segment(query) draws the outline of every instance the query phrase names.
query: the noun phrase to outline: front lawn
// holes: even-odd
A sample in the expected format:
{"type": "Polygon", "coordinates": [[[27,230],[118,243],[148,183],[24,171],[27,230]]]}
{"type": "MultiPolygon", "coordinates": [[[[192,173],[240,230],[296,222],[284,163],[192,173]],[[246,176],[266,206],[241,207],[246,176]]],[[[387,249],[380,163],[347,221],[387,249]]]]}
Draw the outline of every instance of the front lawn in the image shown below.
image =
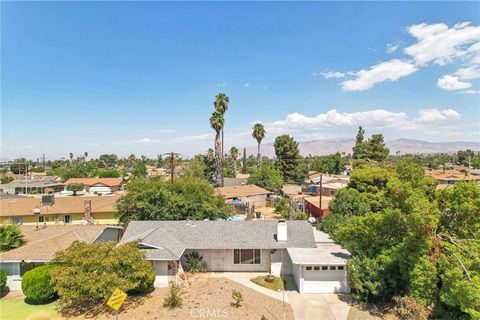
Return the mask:
{"type": "Polygon", "coordinates": [[[266,277],[264,276],[259,276],[250,280],[256,284],[267,288],[276,291],[280,291],[284,289],[284,282],[282,278],[276,276],[273,282],[266,282],[264,278],[266,277]]]}
{"type": "Polygon", "coordinates": [[[39,305],[33,305],[25,303],[23,298],[2,298],[0,301],[0,320],[26,320],[36,315],[43,315],[47,318],[54,319],[58,312],[55,309],[55,301],[49,304],[39,305]]]}

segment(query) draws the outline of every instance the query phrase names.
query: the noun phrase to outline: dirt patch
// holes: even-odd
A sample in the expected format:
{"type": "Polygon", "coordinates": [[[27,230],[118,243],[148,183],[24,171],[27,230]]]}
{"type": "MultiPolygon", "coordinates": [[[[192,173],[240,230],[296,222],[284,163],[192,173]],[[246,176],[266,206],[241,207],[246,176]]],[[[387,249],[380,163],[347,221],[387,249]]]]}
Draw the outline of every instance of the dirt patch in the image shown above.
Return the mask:
{"type": "MultiPolygon", "coordinates": [[[[293,320],[293,313],[291,307],[287,304],[283,305],[281,301],[269,297],[227,279],[223,278],[199,277],[193,277],[191,285],[183,290],[183,307],[172,310],[163,307],[163,302],[168,290],[167,288],[157,288],[156,290],[144,297],[140,303],[137,301],[121,312],[119,318],[123,320],[131,320],[136,319],[151,320],[155,319],[160,320],[174,319],[178,320],[207,319],[219,319],[260,320],[263,315],[270,320],[278,320],[283,319],[283,310],[285,310],[286,319],[293,320]],[[244,300],[239,308],[232,306],[232,290],[237,290],[243,293],[244,300]]],[[[93,317],[85,316],[70,317],[67,319],[97,319],[101,320],[112,319],[112,313],[102,313],[93,317]]]]}

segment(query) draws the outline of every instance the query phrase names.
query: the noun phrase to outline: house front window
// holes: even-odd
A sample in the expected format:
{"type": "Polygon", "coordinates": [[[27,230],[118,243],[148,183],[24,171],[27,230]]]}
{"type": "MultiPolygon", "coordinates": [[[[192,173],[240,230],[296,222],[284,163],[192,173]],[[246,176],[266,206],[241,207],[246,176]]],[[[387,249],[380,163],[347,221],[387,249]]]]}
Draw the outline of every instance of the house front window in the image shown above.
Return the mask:
{"type": "Polygon", "coordinates": [[[259,249],[234,249],[234,264],[261,264],[261,250],[259,249]]]}
{"type": "Polygon", "coordinates": [[[63,222],[66,224],[73,222],[72,221],[71,215],[65,215],[63,219],[63,222]]]}
{"type": "Polygon", "coordinates": [[[23,224],[23,218],[21,217],[12,217],[11,220],[12,220],[12,224],[16,225],[20,225],[23,224]]]}

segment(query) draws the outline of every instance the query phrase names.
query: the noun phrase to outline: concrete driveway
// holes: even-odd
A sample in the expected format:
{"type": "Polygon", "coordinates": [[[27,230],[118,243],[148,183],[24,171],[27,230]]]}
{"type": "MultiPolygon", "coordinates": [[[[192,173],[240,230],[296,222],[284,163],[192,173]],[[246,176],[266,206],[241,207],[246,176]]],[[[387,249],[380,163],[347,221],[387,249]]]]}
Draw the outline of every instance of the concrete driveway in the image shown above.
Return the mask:
{"type": "Polygon", "coordinates": [[[295,320],[310,320],[314,319],[325,320],[347,320],[351,307],[349,303],[351,299],[349,295],[326,294],[299,294],[296,288],[293,278],[286,276],[286,289],[290,304],[294,313],[295,320]]]}

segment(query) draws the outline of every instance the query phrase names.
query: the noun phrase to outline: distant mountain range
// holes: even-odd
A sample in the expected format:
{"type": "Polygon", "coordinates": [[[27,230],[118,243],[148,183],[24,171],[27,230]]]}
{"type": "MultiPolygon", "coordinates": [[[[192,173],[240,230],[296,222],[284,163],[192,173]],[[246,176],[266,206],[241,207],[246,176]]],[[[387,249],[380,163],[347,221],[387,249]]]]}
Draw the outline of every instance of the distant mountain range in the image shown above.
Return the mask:
{"type": "MultiPolygon", "coordinates": [[[[395,155],[398,150],[402,154],[422,154],[445,153],[454,153],[460,150],[470,149],[476,151],[480,151],[480,142],[430,142],[426,141],[401,138],[403,139],[389,140],[386,141],[386,146],[390,149],[390,153],[395,155]]],[[[299,147],[300,151],[303,156],[310,155],[325,155],[334,153],[338,151],[340,152],[351,153],[354,145],[354,139],[328,139],[324,140],[316,140],[299,142],[299,147]]],[[[261,149],[262,154],[272,158],[275,154],[272,142],[267,144],[262,144],[261,149]]],[[[257,146],[251,146],[247,148],[247,155],[257,155],[257,146]]]]}

